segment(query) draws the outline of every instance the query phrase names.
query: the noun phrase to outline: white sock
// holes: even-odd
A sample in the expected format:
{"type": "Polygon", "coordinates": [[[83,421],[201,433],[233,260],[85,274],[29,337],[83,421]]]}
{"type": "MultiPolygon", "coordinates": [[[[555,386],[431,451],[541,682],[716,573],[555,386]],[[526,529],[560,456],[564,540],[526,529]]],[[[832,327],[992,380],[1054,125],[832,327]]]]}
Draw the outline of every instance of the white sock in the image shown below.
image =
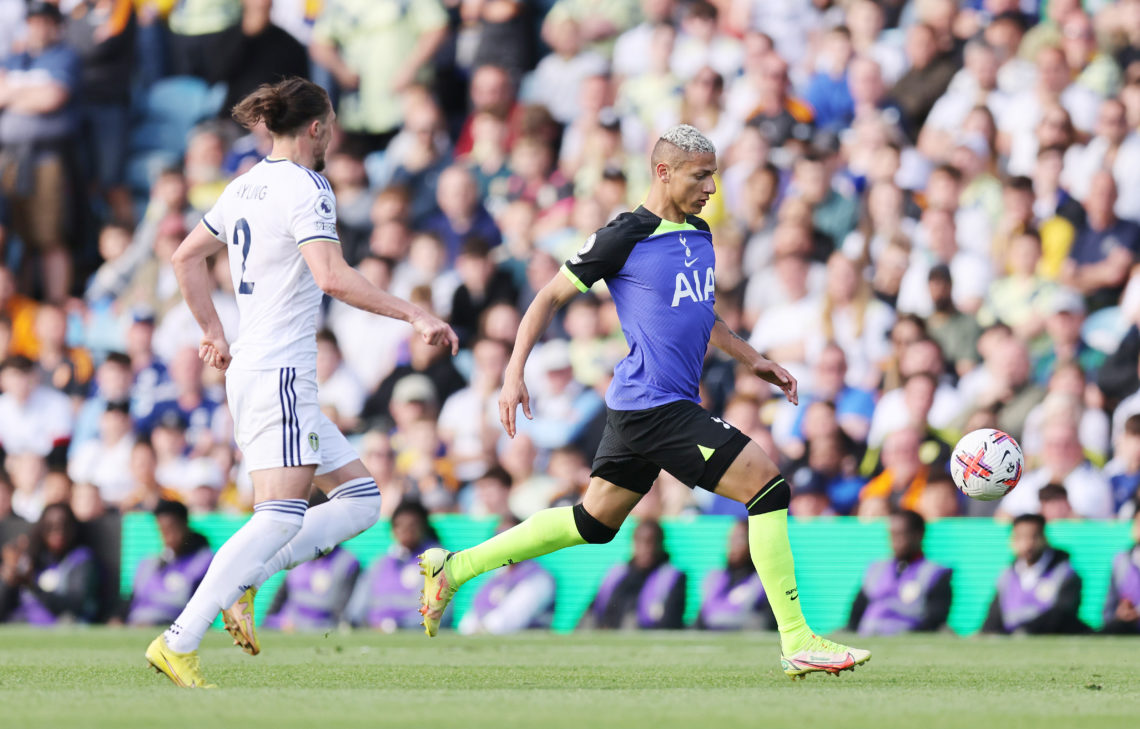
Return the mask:
{"type": "Polygon", "coordinates": [[[206,575],[180,615],[164,634],[168,646],[175,652],[183,653],[196,650],[207,630],[222,609],[230,606],[255,580],[263,572],[265,562],[272,557],[301,530],[308,501],[303,499],[267,500],[256,505],[254,516],[226,541],[214,556],[206,575]]]}
{"type": "Polygon", "coordinates": [[[359,478],[340,485],[328,494],[329,500],[311,509],[306,513],[301,530],[264,565],[264,572],[259,575],[254,583],[257,587],[279,570],[291,568],[329,553],[337,545],[354,537],[374,525],[380,517],[381,496],[372,478],[359,478]]]}

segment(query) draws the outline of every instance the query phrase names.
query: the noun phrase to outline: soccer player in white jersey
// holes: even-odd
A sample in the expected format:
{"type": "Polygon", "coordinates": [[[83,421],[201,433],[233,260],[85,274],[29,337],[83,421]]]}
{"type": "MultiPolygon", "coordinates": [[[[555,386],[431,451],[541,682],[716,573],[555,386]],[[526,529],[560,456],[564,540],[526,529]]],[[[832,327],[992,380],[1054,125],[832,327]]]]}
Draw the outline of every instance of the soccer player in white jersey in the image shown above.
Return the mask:
{"type": "Polygon", "coordinates": [[[247,129],[264,122],[274,141],[271,155],[229,184],[215,205],[177,249],[173,261],[180,288],[203,333],[199,353],[205,363],[226,372],[227,397],[235,422],[235,436],[254,484],[254,516],[218,550],[202,582],[176,621],[150,644],[145,655],[151,665],[181,687],[206,687],[196,650],[210,624],[222,610],[228,631],[251,655],[260,651],[253,623],[253,594],[270,575],[317,557],[377,523],[381,498],[376,484],[343,435],[319,410],[315,374],[318,307],[324,293],[370,313],[406,320],[427,343],[458,350],[458,338],[447,324],[414,305],[376,288],[344,261],[337,236],[335,197],[321,174],[334,116],[328,96],[319,86],[295,77],[257,89],[234,108],[233,117],[247,129]],[[241,323],[232,351],[212,302],[206,258],[227,247],[241,323]],[[312,484],[327,492],[328,502],[307,510],[312,484]]]}

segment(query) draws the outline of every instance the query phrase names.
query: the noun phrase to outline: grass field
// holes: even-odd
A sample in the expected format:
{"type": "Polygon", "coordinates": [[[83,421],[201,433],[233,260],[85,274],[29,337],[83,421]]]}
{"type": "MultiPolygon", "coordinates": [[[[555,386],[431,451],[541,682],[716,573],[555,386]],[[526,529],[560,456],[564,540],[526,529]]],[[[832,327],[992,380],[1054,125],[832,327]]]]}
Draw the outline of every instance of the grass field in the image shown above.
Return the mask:
{"type": "Polygon", "coordinates": [[[817,674],[794,684],[780,673],[774,635],[768,634],[592,634],[465,638],[449,633],[431,641],[420,635],[341,634],[300,636],[263,633],[263,654],[254,659],[227,645],[225,634],[211,633],[202,650],[207,677],[224,688],[214,691],[181,691],[145,666],[142,653],[153,632],[104,628],[49,631],[4,627],[0,631],[0,725],[3,729],[113,727],[231,727],[238,729],[301,727],[521,727],[589,729],[595,727],[712,728],[737,727],[873,727],[877,729],[955,727],[1136,727],[1140,711],[1140,639],[1080,638],[1032,639],[958,638],[950,636],[907,637],[859,642],[875,652],[870,665],[837,678],[817,674]]]}

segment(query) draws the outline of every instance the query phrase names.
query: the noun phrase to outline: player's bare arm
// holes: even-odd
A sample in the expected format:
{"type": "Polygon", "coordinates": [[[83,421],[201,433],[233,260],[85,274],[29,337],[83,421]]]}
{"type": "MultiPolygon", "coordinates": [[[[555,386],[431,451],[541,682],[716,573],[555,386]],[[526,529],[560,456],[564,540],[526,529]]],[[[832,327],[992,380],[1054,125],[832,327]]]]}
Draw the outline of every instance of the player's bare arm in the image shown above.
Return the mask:
{"type": "Polygon", "coordinates": [[[758,377],[780,388],[790,403],[798,404],[798,383],[790,373],[778,364],[762,356],[742,338],[730,329],[718,315],[711,332],[710,343],[717,347],[748,367],[758,377]]]}
{"type": "Polygon", "coordinates": [[[206,260],[226,246],[199,223],[187,236],[174,253],[172,263],[182,294],[189,308],[204,333],[200,342],[199,357],[207,365],[223,371],[230,365],[229,345],[225,338],[222,324],[211,297],[213,286],[206,260]]]}
{"type": "Polygon", "coordinates": [[[533,419],[529,404],[529,395],[523,379],[523,373],[526,360],[539,338],[549,325],[554,313],[580,292],[577,287],[562,273],[558,273],[540,290],[522,318],[511,357],[504,374],[504,381],[499,401],[500,420],[508,436],[512,438],[516,435],[516,410],[521,403],[525,417],[533,419]]]}
{"type": "Polygon", "coordinates": [[[457,336],[448,324],[411,303],[387,293],[373,285],[345,261],[339,244],[331,241],[316,241],[303,245],[300,249],[318,287],[327,294],[352,306],[378,315],[408,321],[428,344],[448,347],[453,355],[458,353],[459,344],[457,336]]]}

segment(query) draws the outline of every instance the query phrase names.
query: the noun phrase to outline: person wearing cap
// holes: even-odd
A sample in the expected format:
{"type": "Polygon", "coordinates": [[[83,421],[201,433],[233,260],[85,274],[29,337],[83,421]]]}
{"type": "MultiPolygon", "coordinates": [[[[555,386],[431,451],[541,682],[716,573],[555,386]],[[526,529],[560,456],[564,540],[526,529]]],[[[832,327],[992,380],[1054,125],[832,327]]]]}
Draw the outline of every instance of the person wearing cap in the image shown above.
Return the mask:
{"type": "Polygon", "coordinates": [[[163,548],[159,554],[144,559],[136,569],[126,621],[129,625],[163,625],[175,619],[206,573],[213,554],[205,537],[189,526],[189,511],[185,505],[176,501],[160,500],[153,511],[163,548]]]}
{"type": "Polygon", "coordinates": [[[75,51],[62,42],[62,16],[57,4],[38,0],[28,4],[23,50],[0,61],[0,193],[7,197],[12,210],[13,227],[39,260],[47,300],[62,303],[71,291],[72,266],[68,245],[70,226],[76,224],[76,200],[71,199],[78,180],[72,147],[80,124],[76,99],[80,86],[81,62],[75,51]]]}
{"type": "Polygon", "coordinates": [[[1084,298],[1074,290],[1061,287],[1055,290],[1044,302],[1045,318],[1045,332],[1049,343],[1038,348],[1033,359],[1034,378],[1039,384],[1046,385],[1059,364],[1066,362],[1076,362],[1089,380],[1095,379],[1096,372],[1105,359],[1104,353],[1091,347],[1082,336],[1082,327],[1084,323],[1086,310],[1084,298]]]}
{"type": "Polygon", "coordinates": [[[916,511],[904,510],[890,516],[889,533],[892,558],[875,562],[867,568],[861,588],[851,607],[847,629],[865,635],[891,635],[908,632],[936,631],[945,625],[951,606],[951,570],[927,559],[922,550],[926,522],[916,511]]]}
{"type": "Polygon", "coordinates": [[[520,431],[530,436],[542,454],[575,442],[603,406],[602,398],[591,388],[587,387],[575,379],[569,346],[565,340],[555,339],[542,346],[535,364],[542,374],[534,401],[534,419],[520,422],[520,431]]]}

